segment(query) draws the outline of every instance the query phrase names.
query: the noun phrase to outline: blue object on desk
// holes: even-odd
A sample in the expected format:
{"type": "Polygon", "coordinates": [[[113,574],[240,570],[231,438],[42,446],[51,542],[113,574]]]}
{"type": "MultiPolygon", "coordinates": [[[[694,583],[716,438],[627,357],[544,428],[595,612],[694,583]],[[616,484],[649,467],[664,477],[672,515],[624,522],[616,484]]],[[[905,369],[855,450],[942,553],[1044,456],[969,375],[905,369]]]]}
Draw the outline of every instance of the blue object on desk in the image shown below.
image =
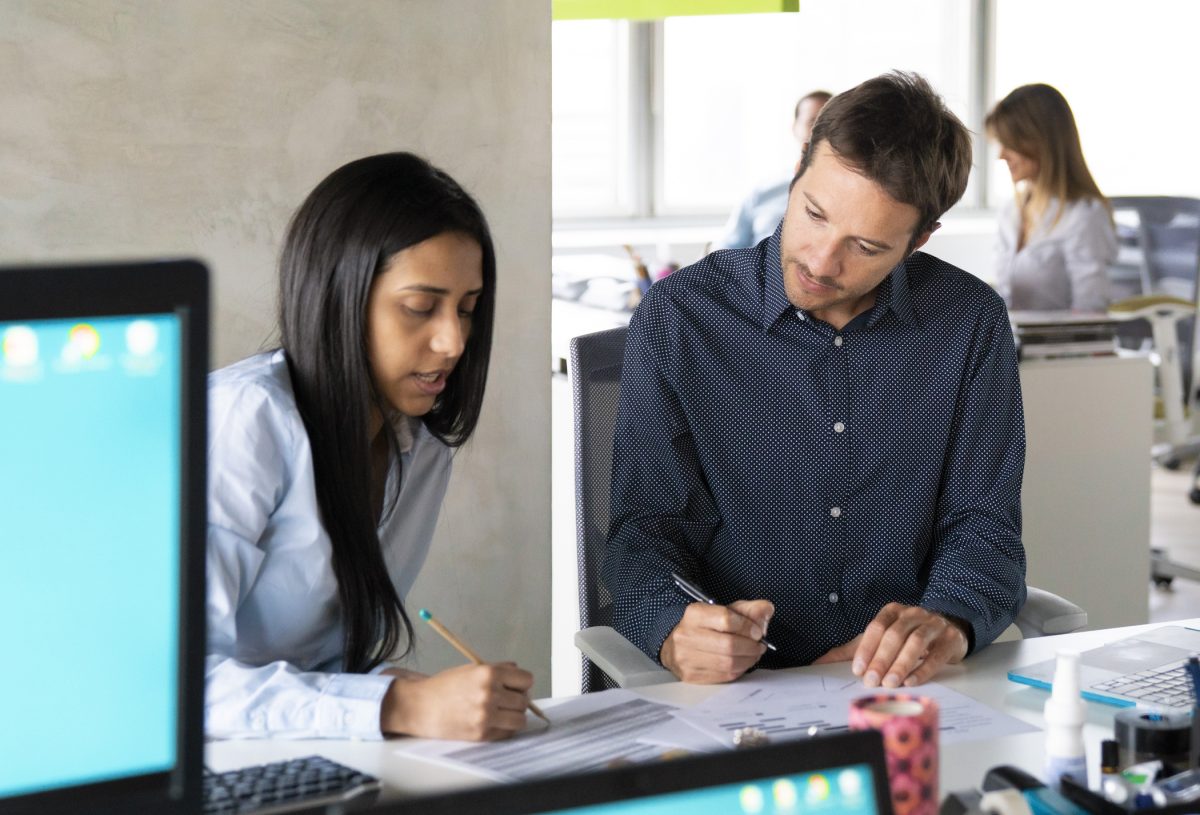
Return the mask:
{"type": "Polygon", "coordinates": [[[1200,660],[1194,655],[1188,658],[1186,668],[1193,685],[1193,696],[1196,702],[1192,710],[1192,720],[1190,738],[1189,761],[1189,767],[1193,769],[1200,767],[1200,660]]]}

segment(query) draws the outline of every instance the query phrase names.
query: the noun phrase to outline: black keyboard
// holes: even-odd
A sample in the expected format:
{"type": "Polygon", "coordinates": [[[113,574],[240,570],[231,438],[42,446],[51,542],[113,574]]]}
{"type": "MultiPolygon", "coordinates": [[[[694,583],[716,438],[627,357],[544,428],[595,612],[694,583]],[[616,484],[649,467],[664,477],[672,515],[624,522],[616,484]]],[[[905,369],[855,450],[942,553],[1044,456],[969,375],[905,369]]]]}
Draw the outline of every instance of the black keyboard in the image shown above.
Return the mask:
{"type": "Polygon", "coordinates": [[[255,813],[259,815],[294,812],[333,804],[359,806],[368,806],[378,795],[382,785],[378,779],[319,756],[301,758],[261,765],[220,773],[204,770],[204,813],[255,813]]]}

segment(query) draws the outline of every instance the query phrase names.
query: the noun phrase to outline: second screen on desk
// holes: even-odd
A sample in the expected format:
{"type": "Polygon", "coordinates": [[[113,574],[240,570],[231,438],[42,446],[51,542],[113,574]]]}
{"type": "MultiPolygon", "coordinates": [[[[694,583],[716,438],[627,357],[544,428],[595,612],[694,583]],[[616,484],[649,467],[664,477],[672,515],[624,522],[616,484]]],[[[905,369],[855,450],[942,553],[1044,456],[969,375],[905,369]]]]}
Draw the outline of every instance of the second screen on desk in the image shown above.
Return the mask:
{"type": "Polygon", "coordinates": [[[172,768],[176,759],[177,648],[179,632],[180,326],[176,315],[140,315],[136,317],[0,323],[0,621],[0,652],[6,656],[0,686],[5,713],[0,735],[0,798],[172,768]]]}
{"type": "Polygon", "coordinates": [[[775,815],[805,813],[821,813],[825,815],[875,815],[879,810],[874,796],[872,771],[867,765],[856,765],[817,772],[689,790],[650,797],[559,811],[544,815],[669,815],[684,812],[694,815],[775,815]]]}

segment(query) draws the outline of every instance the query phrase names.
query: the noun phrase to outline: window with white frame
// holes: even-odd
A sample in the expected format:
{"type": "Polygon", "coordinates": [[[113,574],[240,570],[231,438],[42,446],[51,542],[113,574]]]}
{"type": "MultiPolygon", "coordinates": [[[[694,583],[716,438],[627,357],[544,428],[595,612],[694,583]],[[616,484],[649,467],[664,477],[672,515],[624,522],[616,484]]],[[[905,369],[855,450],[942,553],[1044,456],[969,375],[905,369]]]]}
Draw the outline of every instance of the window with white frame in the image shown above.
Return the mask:
{"type": "Polygon", "coordinates": [[[970,114],[975,3],[949,0],[803,0],[801,13],[678,17],[655,23],[601,21],[555,22],[553,29],[553,207],[555,219],[672,216],[718,216],[727,213],[753,186],[787,176],[799,156],[790,130],[796,99],[815,88],[837,93],[891,68],[915,71],[925,76],[965,121],[970,114]]]}
{"type": "MultiPolygon", "coordinates": [[[[1106,195],[1167,195],[1200,196],[1200,162],[1196,158],[1197,134],[1200,130],[1200,109],[1195,102],[1196,32],[1200,30],[1200,4],[1190,0],[1150,0],[1132,5],[1126,0],[1057,0],[1051,4],[1034,0],[1003,0],[995,3],[995,64],[993,98],[999,100],[1019,85],[1040,82],[1051,84],[1063,93],[1074,113],[1087,162],[1099,186],[1106,195]]],[[[1012,196],[1011,179],[993,144],[989,151],[989,203],[998,204],[1012,196]]]]}
{"type": "Polygon", "coordinates": [[[812,90],[823,89],[836,94],[889,69],[915,71],[929,80],[961,118],[967,119],[970,75],[971,4],[956,0],[803,0],[800,13],[668,18],[662,26],[662,104],[656,167],[660,170],[654,214],[726,212],[753,186],[789,176],[800,154],[790,128],[796,100],[812,90]]]}
{"type": "Polygon", "coordinates": [[[552,196],[555,217],[585,216],[589,217],[634,216],[634,177],[630,103],[635,93],[630,82],[629,23],[622,21],[557,21],[553,26],[552,85],[552,196]]]}

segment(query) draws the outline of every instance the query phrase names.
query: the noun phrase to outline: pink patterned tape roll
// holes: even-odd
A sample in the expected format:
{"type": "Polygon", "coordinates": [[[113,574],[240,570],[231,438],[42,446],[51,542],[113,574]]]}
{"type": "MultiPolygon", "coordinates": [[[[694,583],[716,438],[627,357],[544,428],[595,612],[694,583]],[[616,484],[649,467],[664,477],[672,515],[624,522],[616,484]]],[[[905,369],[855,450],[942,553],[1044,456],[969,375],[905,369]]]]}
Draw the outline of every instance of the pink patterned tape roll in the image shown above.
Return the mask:
{"type": "Polygon", "coordinates": [[[892,800],[896,815],[936,815],[938,808],[938,705],[931,698],[909,694],[880,694],[854,700],[850,707],[849,726],[852,730],[872,729],[882,732],[892,800]]]}

